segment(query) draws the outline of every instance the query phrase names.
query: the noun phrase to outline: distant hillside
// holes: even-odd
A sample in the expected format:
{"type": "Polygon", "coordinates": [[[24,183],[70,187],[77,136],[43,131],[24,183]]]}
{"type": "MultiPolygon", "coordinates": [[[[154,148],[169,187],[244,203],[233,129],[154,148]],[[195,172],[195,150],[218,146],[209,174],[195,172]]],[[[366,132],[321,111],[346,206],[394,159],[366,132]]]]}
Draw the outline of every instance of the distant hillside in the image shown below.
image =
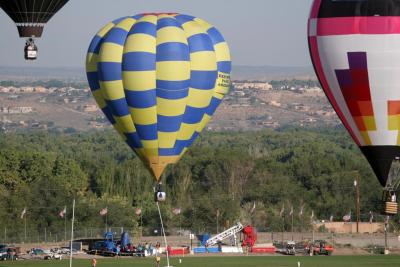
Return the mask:
{"type": "Polygon", "coordinates": [[[81,80],[85,79],[85,73],[83,68],[74,67],[62,68],[49,68],[37,67],[39,68],[33,67],[8,67],[0,66],[0,79],[3,80],[47,80],[51,79],[72,80],[81,80]]]}
{"type": "Polygon", "coordinates": [[[254,80],[260,80],[267,81],[271,80],[290,79],[294,78],[301,79],[316,79],[316,77],[313,69],[311,66],[307,67],[298,67],[264,66],[234,66],[232,75],[233,79],[240,80],[247,80],[245,79],[254,80]]]}
{"type": "MultiPolygon", "coordinates": [[[[234,66],[232,77],[235,80],[262,80],[264,81],[284,79],[288,78],[289,79],[295,78],[300,79],[315,79],[315,75],[312,67],[288,67],[266,66],[234,66]]],[[[83,68],[76,67],[62,68],[49,68],[37,67],[39,68],[31,67],[4,67],[0,67],[0,80],[47,80],[51,79],[74,80],[85,80],[85,72],[83,68]]]]}

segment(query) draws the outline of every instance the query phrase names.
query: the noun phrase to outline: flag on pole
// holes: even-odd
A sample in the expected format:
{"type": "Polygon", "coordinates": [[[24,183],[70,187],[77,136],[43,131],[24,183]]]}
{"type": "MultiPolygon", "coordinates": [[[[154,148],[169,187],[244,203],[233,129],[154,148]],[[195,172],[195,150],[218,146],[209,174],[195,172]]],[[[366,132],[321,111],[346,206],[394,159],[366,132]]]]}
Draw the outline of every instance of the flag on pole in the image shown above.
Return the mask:
{"type": "Polygon", "coordinates": [[[216,210],[216,216],[219,217],[220,216],[220,212],[218,208],[216,210]]]}
{"type": "Polygon", "coordinates": [[[26,206],[21,213],[21,214],[20,218],[23,219],[24,219],[25,216],[27,211],[27,210],[26,206]]]}
{"type": "MultiPolygon", "coordinates": [[[[390,216],[386,216],[385,219],[385,225],[390,224],[389,223],[390,216]]],[[[385,226],[385,227],[386,227],[387,226],[385,226]]]]}
{"type": "Polygon", "coordinates": [[[254,212],[256,208],[256,203],[254,202],[253,206],[250,211],[251,214],[254,213],[254,212]]]}
{"type": "Polygon", "coordinates": [[[173,208],[172,212],[173,212],[174,215],[178,215],[181,214],[181,208],[173,208]]]}
{"type": "Polygon", "coordinates": [[[350,222],[351,220],[351,210],[350,213],[345,215],[344,217],[343,215],[343,221],[346,222],[350,222]]]}
{"type": "Polygon", "coordinates": [[[369,214],[370,214],[369,223],[372,224],[373,222],[374,216],[372,211],[370,211],[369,214]]]}
{"type": "Polygon", "coordinates": [[[99,214],[102,216],[104,216],[108,214],[108,208],[106,208],[108,207],[104,208],[101,210],[100,210],[99,214]]]}
{"type": "Polygon", "coordinates": [[[303,204],[300,209],[299,213],[299,217],[302,217],[303,216],[304,208],[304,204],[303,204]]]}
{"type": "Polygon", "coordinates": [[[280,213],[280,217],[282,217],[284,213],[285,209],[284,205],[283,203],[280,213]]]}
{"type": "Polygon", "coordinates": [[[135,209],[135,213],[138,217],[139,216],[142,214],[142,208],[137,208],[135,209]]]}
{"type": "Polygon", "coordinates": [[[291,208],[289,215],[292,216],[294,212],[294,209],[292,205],[291,208]]]}
{"type": "Polygon", "coordinates": [[[330,222],[333,222],[334,218],[332,214],[330,217],[330,222]]]}
{"type": "Polygon", "coordinates": [[[60,211],[58,215],[62,218],[64,218],[64,217],[66,214],[66,205],[63,210],[60,211]]]}
{"type": "Polygon", "coordinates": [[[314,212],[313,209],[310,217],[311,221],[314,219],[314,212]]]}

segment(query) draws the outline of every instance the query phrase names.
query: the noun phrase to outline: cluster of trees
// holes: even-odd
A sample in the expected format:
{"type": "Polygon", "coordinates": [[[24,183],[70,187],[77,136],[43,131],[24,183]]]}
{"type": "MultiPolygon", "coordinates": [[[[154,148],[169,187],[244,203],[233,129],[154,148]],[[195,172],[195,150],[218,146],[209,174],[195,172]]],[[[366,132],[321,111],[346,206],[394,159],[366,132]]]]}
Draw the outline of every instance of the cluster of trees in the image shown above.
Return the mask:
{"type": "Polygon", "coordinates": [[[283,80],[272,80],[270,83],[274,89],[281,89],[281,88],[285,89],[289,89],[293,87],[296,88],[300,87],[305,88],[321,87],[319,81],[317,80],[311,80],[313,79],[305,80],[292,79],[290,80],[287,79],[283,80]]]}
{"type": "MultiPolygon", "coordinates": [[[[332,215],[337,221],[354,209],[354,178],[358,173],[361,178],[361,212],[367,222],[371,211],[379,214],[381,192],[380,187],[367,162],[342,128],[311,129],[288,128],[277,130],[264,130],[256,132],[234,132],[204,133],[178,164],[169,167],[163,177],[168,199],[162,206],[168,231],[172,232],[180,227],[199,233],[216,231],[217,217],[220,228],[239,222],[252,224],[261,230],[281,231],[290,229],[289,211],[294,208],[296,231],[310,227],[311,213],[315,215],[314,219],[329,219],[332,215]],[[181,215],[173,214],[173,208],[181,208],[181,215]]],[[[112,130],[92,132],[67,134],[63,133],[16,133],[0,135],[0,224],[8,235],[23,241],[26,223],[27,236],[43,236],[43,232],[57,234],[62,239],[65,221],[57,215],[66,205],[68,221],[71,215],[71,200],[76,197],[76,229],[80,231],[105,227],[105,218],[99,215],[100,209],[108,207],[107,222],[109,226],[120,226],[150,233],[159,227],[157,211],[153,201],[153,179],[141,162],[112,130]],[[22,220],[21,213],[26,206],[27,212],[22,220]],[[139,216],[135,212],[140,207],[143,213],[139,216]]]]}

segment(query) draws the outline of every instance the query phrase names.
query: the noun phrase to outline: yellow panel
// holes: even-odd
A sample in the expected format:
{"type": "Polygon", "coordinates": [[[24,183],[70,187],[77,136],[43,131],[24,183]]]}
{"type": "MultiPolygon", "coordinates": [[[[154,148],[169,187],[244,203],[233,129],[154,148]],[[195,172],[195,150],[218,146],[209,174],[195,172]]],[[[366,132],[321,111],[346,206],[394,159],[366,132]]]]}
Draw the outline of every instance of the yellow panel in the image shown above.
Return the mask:
{"type": "Polygon", "coordinates": [[[164,61],[162,62],[157,62],[156,65],[157,75],[157,79],[161,80],[172,81],[181,81],[190,79],[190,62],[186,61],[164,61]]]}
{"type": "Polygon", "coordinates": [[[138,22],[148,22],[156,25],[157,23],[157,16],[153,15],[147,15],[143,17],[138,20],[138,22]]]}
{"type": "Polygon", "coordinates": [[[166,116],[179,116],[184,114],[186,106],[187,98],[179,99],[165,99],[157,97],[157,112],[159,115],[166,116]]]}
{"type": "Polygon", "coordinates": [[[203,108],[208,107],[212,98],[213,94],[213,90],[202,90],[191,88],[190,88],[188,97],[187,101],[187,105],[190,106],[197,108],[203,108]]]}
{"type": "Polygon", "coordinates": [[[223,43],[219,43],[215,45],[214,44],[214,48],[216,53],[217,60],[218,62],[223,61],[229,61],[231,60],[229,47],[228,46],[226,42],[221,42],[223,43]]]}
{"type": "Polygon", "coordinates": [[[114,118],[119,126],[123,133],[135,133],[136,131],[136,130],[131,117],[130,115],[127,115],[122,117],[114,116],[114,118]]]}
{"type": "Polygon", "coordinates": [[[186,44],[188,44],[185,32],[180,28],[171,26],[172,27],[166,27],[162,28],[157,31],[157,45],[169,42],[178,42],[186,44]]]}
{"type": "Polygon", "coordinates": [[[190,61],[191,70],[200,71],[213,71],[217,70],[217,65],[216,56],[215,52],[211,51],[203,51],[199,52],[191,53],[190,55],[191,63],[190,61]]]}
{"type": "Polygon", "coordinates": [[[156,89],[156,71],[124,71],[122,74],[123,79],[123,83],[126,90],[135,91],[145,91],[149,90],[156,89]]]}
{"type": "Polygon", "coordinates": [[[106,37],[106,35],[115,25],[115,24],[111,22],[109,23],[100,30],[97,34],[97,36],[101,37],[102,39],[105,35],[106,37]]]}
{"type": "Polygon", "coordinates": [[[374,116],[363,116],[363,120],[366,127],[366,130],[369,131],[376,131],[376,126],[374,116]]]}
{"type": "Polygon", "coordinates": [[[218,72],[218,76],[214,90],[215,94],[214,96],[219,99],[222,99],[224,95],[228,93],[230,88],[231,84],[230,74],[222,73],[223,72],[218,72]]]}
{"type": "Polygon", "coordinates": [[[124,49],[124,53],[135,52],[147,52],[155,54],[156,52],[156,38],[152,36],[147,34],[137,33],[138,34],[133,34],[129,35],[125,43],[124,49]]]}
{"type": "Polygon", "coordinates": [[[129,32],[134,24],[135,24],[136,20],[137,19],[130,18],[126,18],[115,26],[116,28],[120,28],[128,32],[129,32]]]}
{"type": "Polygon", "coordinates": [[[400,115],[397,115],[393,116],[389,116],[388,129],[391,130],[400,130],[400,115]]]}
{"type": "Polygon", "coordinates": [[[101,90],[101,89],[93,91],[92,90],[93,97],[94,95],[95,100],[101,110],[102,109],[105,107],[106,107],[106,103],[104,99],[103,94],[101,90]]]}
{"type": "Polygon", "coordinates": [[[198,23],[194,21],[190,21],[183,24],[182,27],[184,30],[186,34],[187,38],[188,38],[194,35],[203,33],[207,33],[205,27],[204,27],[198,23]]]}
{"type": "Polygon", "coordinates": [[[174,16],[173,15],[165,14],[159,14],[158,17],[158,19],[167,18],[174,18],[174,16]]]}
{"type": "Polygon", "coordinates": [[[212,25],[205,21],[199,18],[195,18],[194,21],[195,21],[200,25],[203,27],[204,27],[205,31],[207,31],[214,26],[212,26],[212,25]]]}
{"type": "Polygon", "coordinates": [[[197,124],[190,124],[182,123],[178,133],[177,138],[179,140],[189,140],[193,135],[195,131],[198,126],[197,124]]]}
{"type": "Polygon", "coordinates": [[[141,140],[142,144],[145,149],[158,149],[158,140],[141,140]]]}
{"type": "Polygon", "coordinates": [[[177,133],[175,132],[169,133],[171,132],[158,132],[159,149],[160,148],[173,148],[175,144],[177,133]]]}
{"type": "Polygon", "coordinates": [[[149,125],[157,123],[157,108],[158,107],[154,106],[153,107],[145,108],[129,108],[132,117],[135,124],[145,125],[149,125]]]}
{"type": "Polygon", "coordinates": [[[89,72],[95,72],[97,71],[98,55],[93,53],[88,53],[86,59],[86,71],[89,72]]]}
{"type": "Polygon", "coordinates": [[[125,95],[122,80],[117,80],[119,81],[100,81],[101,90],[102,90],[104,98],[107,100],[117,100],[125,97],[125,95]]]}
{"type": "Polygon", "coordinates": [[[99,61],[102,62],[122,62],[123,46],[113,43],[108,42],[104,42],[101,47],[99,61]]]}
{"type": "Polygon", "coordinates": [[[207,114],[205,114],[202,119],[202,120],[198,125],[198,127],[196,131],[200,133],[201,131],[202,133],[202,131],[211,119],[211,117],[207,114]]]}
{"type": "MultiPolygon", "coordinates": [[[[149,157],[159,156],[158,155],[158,148],[150,149],[146,149],[148,148],[144,149],[143,153],[146,158],[149,157]]],[[[157,142],[157,147],[158,145],[158,140],[157,142]]]]}
{"type": "Polygon", "coordinates": [[[360,133],[365,143],[365,145],[372,145],[372,143],[368,134],[368,132],[364,131],[360,131],[360,133]]]}

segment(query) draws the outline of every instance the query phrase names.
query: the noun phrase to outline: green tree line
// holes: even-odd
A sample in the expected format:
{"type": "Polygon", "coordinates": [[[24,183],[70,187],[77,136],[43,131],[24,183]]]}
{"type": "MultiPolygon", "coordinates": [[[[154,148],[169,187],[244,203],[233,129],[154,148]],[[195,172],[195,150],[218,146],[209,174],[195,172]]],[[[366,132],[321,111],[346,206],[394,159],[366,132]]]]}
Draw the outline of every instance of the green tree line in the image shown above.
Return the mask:
{"type": "MultiPolygon", "coordinates": [[[[311,213],[315,214],[314,219],[329,219],[332,215],[337,221],[350,211],[354,214],[354,182],[356,171],[361,176],[361,212],[363,221],[368,221],[370,211],[378,214],[381,210],[381,188],[364,157],[343,128],[308,129],[300,128],[285,128],[277,130],[265,130],[253,132],[204,132],[178,164],[168,167],[163,178],[168,198],[162,205],[167,231],[172,233],[180,227],[197,233],[216,232],[216,219],[221,229],[239,221],[254,225],[260,230],[278,231],[290,230],[289,211],[294,208],[296,231],[310,227],[311,213]],[[182,212],[178,216],[172,213],[173,208],[180,208],[182,212]],[[283,218],[279,216],[284,206],[283,218]]],[[[24,238],[26,222],[28,236],[42,235],[45,228],[48,233],[57,233],[61,236],[66,222],[57,215],[66,205],[68,222],[71,215],[71,200],[76,197],[76,229],[104,228],[105,218],[99,215],[100,209],[108,207],[107,222],[108,226],[120,226],[139,230],[144,229],[144,234],[150,234],[159,227],[158,215],[153,199],[154,182],[148,170],[123,141],[111,130],[70,134],[39,132],[0,134],[0,241],[3,226],[9,235],[20,241],[24,238]],[[136,208],[142,208],[142,217],[135,214],[136,208]],[[21,213],[27,207],[26,217],[21,220],[21,213]]]]}

